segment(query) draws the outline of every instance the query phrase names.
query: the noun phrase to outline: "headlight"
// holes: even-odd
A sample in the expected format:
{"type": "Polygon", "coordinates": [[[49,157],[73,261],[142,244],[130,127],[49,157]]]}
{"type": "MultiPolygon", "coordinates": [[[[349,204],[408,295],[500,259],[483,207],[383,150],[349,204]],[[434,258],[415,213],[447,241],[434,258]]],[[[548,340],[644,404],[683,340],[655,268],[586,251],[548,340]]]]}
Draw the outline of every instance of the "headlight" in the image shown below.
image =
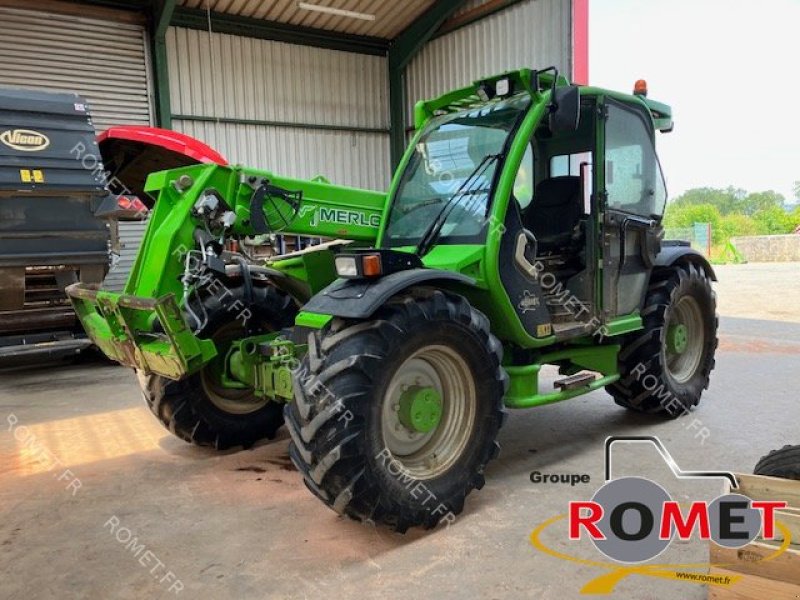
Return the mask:
{"type": "Polygon", "coordinates": [[[345,254],[335,257],[335,265],[338,276],[345,278],[362,278],[377,277],[383,274],[381,255],[380,253],[359,253],[357,254],[345,254]]]}
{"type": "Polygon", "coordinates": [[[335,266],[338,277],[353,278],[358,276],[358,272],[356,258],[355,256],[339,256],[335,258],[335,266]]]}
{"type": "Polygon", "coordinates": [[[511,81],[507,78],[499,80],[496,83],[495,89],[498,96],[505,96],[509,94],[511,90],[511,81]]]}

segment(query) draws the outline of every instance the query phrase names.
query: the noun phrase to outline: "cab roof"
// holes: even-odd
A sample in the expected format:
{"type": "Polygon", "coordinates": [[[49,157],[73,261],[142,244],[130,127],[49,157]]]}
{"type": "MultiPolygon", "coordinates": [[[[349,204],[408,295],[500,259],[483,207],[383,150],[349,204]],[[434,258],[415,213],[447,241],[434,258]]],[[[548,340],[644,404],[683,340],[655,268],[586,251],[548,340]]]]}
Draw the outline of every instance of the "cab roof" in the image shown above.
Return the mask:
{"type": "MultiPolygon", "coordinates": [[[[499,95],[506,97],[523,92],[529,93],[534,101],[539,101],[549,93],[554,83],[558,87],[572,85],[565,77],[559,75],[556,69],[551,67],[542,71],[523,69],[509,71],[475,81],[471,85],[448,92],[436,98],[416,102],[414,111],[415,128],[419,129],[431,118],[435,116],[483,106],[499,95]]],[[[640,102],[644,104],[653,118],[654,128],[665,133],[673,129],[672,111],[669,105],[649,99],[645,94],[627,94],[611,90],[589,86],[579,86],[582,94],[597,96],[610,96],[625,102],[640,102]]]]}

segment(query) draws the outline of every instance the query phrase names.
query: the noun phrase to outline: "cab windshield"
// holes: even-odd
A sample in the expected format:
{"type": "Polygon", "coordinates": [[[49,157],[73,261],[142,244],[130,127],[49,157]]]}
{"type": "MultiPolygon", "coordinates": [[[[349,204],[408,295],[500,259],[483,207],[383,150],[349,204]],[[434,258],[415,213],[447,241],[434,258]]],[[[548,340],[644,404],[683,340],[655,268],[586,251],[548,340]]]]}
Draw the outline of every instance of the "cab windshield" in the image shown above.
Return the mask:
{"type": "Polygon", "coordinates": [[[436,243],[481,243],[486,230],[488,209],[495,185],[495,175],[501,168],[509,137],[530,103],[530,96],[524,94],[480,108],[441,116],[432,120],[418,141],[395,194],[384,236],[384,245],[391,247],[417,245],[429,226],[441,215],[447,215],[436,243]]]}

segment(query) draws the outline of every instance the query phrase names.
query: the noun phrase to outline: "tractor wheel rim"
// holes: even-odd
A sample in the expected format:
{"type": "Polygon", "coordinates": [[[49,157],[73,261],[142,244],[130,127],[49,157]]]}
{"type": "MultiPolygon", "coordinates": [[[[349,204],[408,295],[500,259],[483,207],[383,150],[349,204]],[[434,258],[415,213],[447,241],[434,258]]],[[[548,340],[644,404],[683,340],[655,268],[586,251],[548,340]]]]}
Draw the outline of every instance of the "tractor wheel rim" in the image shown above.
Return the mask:
{"type": "Polygon", "coordinates": [[[231,343],[235,340],[244,337],[244,330],[237,322],[231,322],[219,328],[211,337],[218,349],[218,355],[200,371],[200,380],[203,388],[210,402],[219,409],[227,413],[237,415],[244,415],[254,413],[262,408],[272,400],[268,397],[257,397],[251,388],[234,388],[223,386],[221,375],[231,343]]]}
{"type": "Polygon", "coordinates": [[[695,299],[689,296],[684,296],[672,307],[666,328],[665,351],[667,369],[671,377],[678,383],[687,383],[696,373],[701,364],[705,342],[702,312],[699,305],[695,299]]]}
{"type": "Polygon", "coordinates": [[[471,436],[477,411],[477,396],[475,384],[471,371],[463,358],[452,348],[441,345],[429,345],[418,350],[402,363],[390,380],[383,398],[381,412],[383,441],[386,448],[407,474],[421,480],[434,478],[445,472],[462,456],[471,436]],[[428,403],[429,413],[421,415],[426,425],[417,429],[403,413],[410,394],[423,395],[428,403]]]}

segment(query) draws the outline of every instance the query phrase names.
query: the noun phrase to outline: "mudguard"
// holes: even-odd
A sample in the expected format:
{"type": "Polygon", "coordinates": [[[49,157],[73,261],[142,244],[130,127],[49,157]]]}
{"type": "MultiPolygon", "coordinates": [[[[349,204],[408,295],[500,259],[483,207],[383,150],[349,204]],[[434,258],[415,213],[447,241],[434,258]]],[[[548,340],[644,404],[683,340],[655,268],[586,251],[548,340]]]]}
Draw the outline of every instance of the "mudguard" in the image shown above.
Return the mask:
{"type": "Polygon", "coordinates": [[[443,281],[469,285],[474,285],[476,280],[463,274],[437,269],[411,269],[393,273],[376,280],[337,279],[309,300],[303,307],[304,312],[326,314],[346,318],[368,318],[391,297],[410,287],[424,282],[443,281]]]}
{"type": "Polygon", "coordinates": [[[668,267],[683,262],[691,263],[701,267],[712,281],[717,281],[717,277],[711,265],[705,257],[699,252],[691,247],[688,242],[667,240],[661,243],[661,249],[656,258],[654,264],[655,267],[668,267]]]}

